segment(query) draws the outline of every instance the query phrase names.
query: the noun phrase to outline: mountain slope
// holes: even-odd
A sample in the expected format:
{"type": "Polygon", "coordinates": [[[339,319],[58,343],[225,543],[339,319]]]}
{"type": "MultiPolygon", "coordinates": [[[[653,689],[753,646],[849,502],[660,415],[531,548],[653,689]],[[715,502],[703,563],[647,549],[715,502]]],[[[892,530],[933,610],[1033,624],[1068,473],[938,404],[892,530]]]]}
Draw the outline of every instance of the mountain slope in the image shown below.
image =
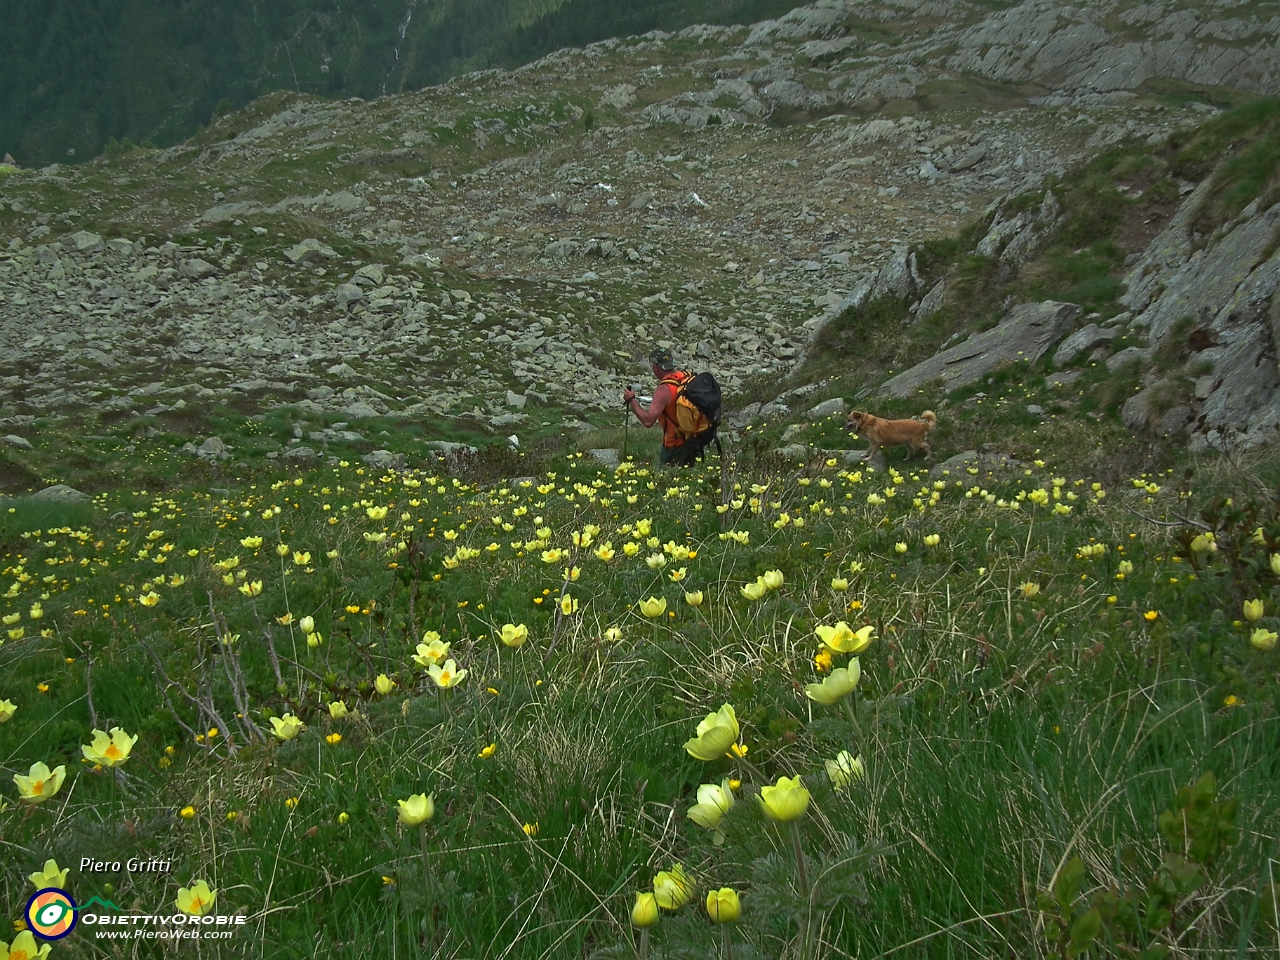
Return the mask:
{"type": "Polygon", "coordinates": [[[236,107],[277,88],[328,97],[374,96],[440,82],[467,71],[490,66],[516,66],[558,48],[657,28],[676,29],[694,22],[743,23],[785,12],[795,4],[781,0],[568,0],[477,0],[291,0],[262,4],[145,0],[62,0],[39,5],[3,0],[0,8],[0,153],[9,152],[24,166],[95,157],[110,139],[171,145],[209,121],[222,100],[236,107]]]}

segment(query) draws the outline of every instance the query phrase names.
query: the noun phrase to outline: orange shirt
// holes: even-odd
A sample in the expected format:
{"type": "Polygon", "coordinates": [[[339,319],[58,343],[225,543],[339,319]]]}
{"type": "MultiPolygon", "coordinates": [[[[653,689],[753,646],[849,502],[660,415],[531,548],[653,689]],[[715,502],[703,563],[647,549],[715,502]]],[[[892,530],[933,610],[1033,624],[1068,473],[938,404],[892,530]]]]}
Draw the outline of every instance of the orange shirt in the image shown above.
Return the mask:
{"type": "MultiPolygon", "coordinates": [[[[670,393],[669,399],[663,409],[661,415],[663,430],[663,446],[668,449],[683,445],[686,439],[679,435],[676,418],[676,398],[678,391],[678,384],[660,383],[656,389],[667,389],[670,393]]],[[[688,378],[688,373],[678,370],[664,374],[663,380],[674,380],[681,383],[688,378]]]]}

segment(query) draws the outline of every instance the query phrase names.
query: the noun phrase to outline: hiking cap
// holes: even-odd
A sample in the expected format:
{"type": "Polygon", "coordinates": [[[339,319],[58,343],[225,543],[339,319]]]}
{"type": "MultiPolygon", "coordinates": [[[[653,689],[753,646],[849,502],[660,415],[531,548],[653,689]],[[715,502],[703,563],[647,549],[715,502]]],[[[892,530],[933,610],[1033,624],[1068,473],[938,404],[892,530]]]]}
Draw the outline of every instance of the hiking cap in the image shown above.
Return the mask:
{"type": "Polygon", "coordinates": [[[650,363],[655,366],[664,371],[669,371],[675,369],[674,359],[670,351],[659,346],[655,346],[649,357],[650,363]]]}

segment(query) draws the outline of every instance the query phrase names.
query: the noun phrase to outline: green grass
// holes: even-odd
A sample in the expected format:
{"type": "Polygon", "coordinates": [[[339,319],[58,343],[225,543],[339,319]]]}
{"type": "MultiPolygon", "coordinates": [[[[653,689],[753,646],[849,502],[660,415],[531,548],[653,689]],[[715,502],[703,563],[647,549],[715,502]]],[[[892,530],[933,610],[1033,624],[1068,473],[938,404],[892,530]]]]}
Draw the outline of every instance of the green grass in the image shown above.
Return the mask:
{"type": "MultiPolygon", "coordinates": [[[[854,844],[879,854],[842,880],[813,926],[823,956],[1045,955],[1033,897],[1070,855],[1086,859],[1086,895],[1149,873],[1160,856],[1155,820],[1180,786],[1213,769],[1223,795],[1239,797],[1241,837],[1186,908],[1188,947],[1210,952],[1269,941],[1262,920],[1246,922],[1280,823],[1274,652],[1253,651],[1237,618],[1241,594],[1280,603],[1265,547],[1244,546],[1242,567],[1211,556],[1193,569],[1172,531],[1137,520],[1127,507],[1164,519],[1230,490],[1244,503],[1251,483],[1223,469],[1131,499],[1129,477],[1106,477],[1103,498],[1066,464],[1028,462],[1028,473],[933,476],[909,463],[885,474],[727,464],[732,503],[717,513],[718,474],[598,473],[577,453],[529,481],[481,486],[446,473],[380,477],[355,463],[286,475],[263,464],[239,478],[112,491],[90,508],[40,510],[26,501],[4,516],[4,630],[22,631],[0,646],[0,696],[18,709],[0,728],[0,763],[10,775],[38,760],[69,767],[60,795],[29,811],[6,780],[0,826],[10,846],[0,904],[16,918],[29,893],[26,877],[50,856],[73,868],[81,858],[171,857],[172,876],[70,874],[69,889],[147,911],[172,903],[178,887],[202,877],[218,890],[218,909],[250,917],[226,955],[314,956],[358,949],[373,956],[631,956],[630,904],[658,870],[680,860],[698,885],[696,901],[655,928],[651,956],[712,956],[717,938],[697,905],[710,886],[740,890],[744,917],[733,933],[739,952],[777,958],[796,946],[791,839],[761,816],[753,793],[779,775],[802,775],[813,797],[800,834],[811,868],[854,844]],[[875,626],[853,715],[808,701],[802,687],[816,679],[814,627],[840,619],[875,626]],[[735,705],[748,755],[702,763],[682,749],[701,717],[726,701],[735,705]],[[140,738],[119,779],[79,763],[93,712],[100,728],[118,725],[140,738]],[[742,780],[720,847],[687,817],[698,783],[742,780]],[[442,693],[410,659],[425,630],[439,631],[468,677],[442,693]],[[432,792],[437,810],[424,835],[396,825],[396,800],[432,792]],[[864,757],[866,777],[837,793],[821,763],[845,748],[864,757]],[[152,651],[168,675],[230,725],[217,733],[175,687],[163,694],[152,651]],[[290,712],[308,724],[296,741],[273,741],[269,719],[290,712]],[[739,589],[773,568],[786,582],[756,602],[739,589]],[[495,641],[503,623],[527,623],[531,639],[517,650],[495,641]],[[649,594],[665,598],[671,615],[649,622],[634,605],[649,594]],[[311,615],[324,642],[309,650],[296,621],[311,615]],[[551,610],[562,589],[581,606],[567,618],[551,610]],[[332,720],[325,704],[341,699],[360,717],[332,720]],[[243,722],[228,678],[243,670],[243,722]],[[586,549],[573,542],[586,523],[601,529],[586,549]],[[1084,560],[1077,546],[1107,543],[1106,556],[1084,560]],[[477,558],[444,562],[462,544],[479,549],[477,558]],[[238,555],[229,586],[214,562],[238,555]],[[264,589],[251,601],[236,585],[260,580],[264,589]],[[387,696],[374,690],[380,673],[398,684],[387,696]],[[748,544],[719,539],[725,529],[748,534],[748,544]],[[594,551],[607,540],[617,555],[606,563],[594,551]],[[683,602],[686,589],[704,593],[699,608],[683,602]],[[1044,489],[1045,507],[1018,499],[1044,489]]],[[[1036,376],[1005,377],[988,396],[1038,391],[1036,376]]],[[[1280,468],[1264,460],[1243,467],[1270,484],[1280,468]]],[[[83,929],[65,946],[92,952],[83,929]]],[[[958,412],[943,419],[948,430],[968,429],[958,412]]],[[[1006,410],[990,422],[1022,430],[1006,410]]]]}

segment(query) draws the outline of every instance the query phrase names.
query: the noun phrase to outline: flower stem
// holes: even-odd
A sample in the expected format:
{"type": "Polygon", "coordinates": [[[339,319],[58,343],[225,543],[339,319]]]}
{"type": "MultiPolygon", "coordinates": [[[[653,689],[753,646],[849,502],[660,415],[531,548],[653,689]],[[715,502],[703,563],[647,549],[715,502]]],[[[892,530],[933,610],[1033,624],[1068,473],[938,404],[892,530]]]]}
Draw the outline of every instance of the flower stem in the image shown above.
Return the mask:
{"type": "Polygon", "coordinates": [[[420,834],[420,849],[423,868],[423,876],[424,886],[428,885],[431,875],[429,861],[428,840],[426,822],[419,828],[420,834]]]}
{"type": "Polygon", "coordinates": [[[856,688],[843,701],[845,711],[853,727],[856,740],[855,749],[860,750],[863,746],[863,738],[861,729],[853,702],[857,695],[856,688]]]}
{"type": "Polygon", "coordinates": [[[650,931],[648,927],[640,929],[639,945],[638,950],[639,960],[647,960],[649,949],[649,939],[650,931]]]}
{"type": "Polygon", "coordinates": [[[720,924],[721,928],[722,946],[722,954],[723,960],[733,960],[733,952],[731,940],[730,924],[720,924]]]}
{"type": "Polygon", "coordinates": [[[799,919],[800,932],[799,939],[799,960],[809,960],[809,921],[811,906],[811,897],[809,884],[806,871],[798,821],[791,821],[792,837],[797,863],[797,881],[803,902],[802,912],[799,919]]]}

